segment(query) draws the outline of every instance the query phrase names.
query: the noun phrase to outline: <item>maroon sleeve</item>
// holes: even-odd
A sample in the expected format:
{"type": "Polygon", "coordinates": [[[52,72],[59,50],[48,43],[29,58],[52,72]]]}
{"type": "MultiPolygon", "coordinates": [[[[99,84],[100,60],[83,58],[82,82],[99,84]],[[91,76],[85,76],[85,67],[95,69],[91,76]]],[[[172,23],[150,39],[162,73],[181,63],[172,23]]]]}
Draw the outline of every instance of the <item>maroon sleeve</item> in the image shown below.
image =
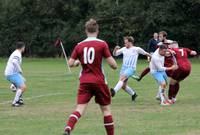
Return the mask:
{"type": "Polygon", "coordinates": [[[191,50],[188,48],[184,48],[187,53],[187,54],[191,55],[190,54],[192,50],[191,50]]]}
{"type": "Polygon", "coordinates": [[[111,54],[108,46],[107,43],[105,43],[103,55],[106,59],[107,58],[111,56],[111,54]]]}
{"type": "Polygon", "coordinates": [[[77,47],[77,45],[73,50],[72,55],[71,53],[71,58],[76,60],[78,58],[77,47]]]}

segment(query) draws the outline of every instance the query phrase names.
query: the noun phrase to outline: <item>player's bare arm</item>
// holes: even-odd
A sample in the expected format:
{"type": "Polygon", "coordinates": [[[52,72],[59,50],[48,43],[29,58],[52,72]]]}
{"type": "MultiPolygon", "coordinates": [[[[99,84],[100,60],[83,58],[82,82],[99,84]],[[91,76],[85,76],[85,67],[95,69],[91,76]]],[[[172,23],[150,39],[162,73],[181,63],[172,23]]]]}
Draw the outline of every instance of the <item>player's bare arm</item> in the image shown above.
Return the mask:
{"type": "Polygon", "coordinates": [[[109,56],[106,60],[112,69],[117,69],[117,64],[113,57],[111,56],[110,58],[109,56]]]}

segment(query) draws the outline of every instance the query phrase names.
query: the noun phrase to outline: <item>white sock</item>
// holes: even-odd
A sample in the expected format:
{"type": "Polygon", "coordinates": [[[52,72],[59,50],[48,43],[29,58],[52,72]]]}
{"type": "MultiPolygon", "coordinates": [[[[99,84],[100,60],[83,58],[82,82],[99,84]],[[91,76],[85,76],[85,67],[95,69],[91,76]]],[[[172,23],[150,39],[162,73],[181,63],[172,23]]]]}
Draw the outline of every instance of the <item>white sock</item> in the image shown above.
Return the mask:
{"type": "Polygon", "coordinates": [[[163,89],[159,89],[161,90],[160,95],[161,101],[165,101],[165,90],[163,89]]]}
{"type": "Polygon", "coordinates": [[[114,89],[114,90],[116,93],[121,89],[123,85],[123,81],[119,81],[116,85],[114,89]]]}
{"type": "Polygon", "coordinates": [[[20,89],[19,88],[16,92],[15,99],[14,97],[13,104],[15,104],[18,100],[19,102],[20,97],[22,94],[22,90],[20,89]]]}
{"type": "Polygon", "coordinates": [[[125,91],[130,95],[134,95],[135,93],[135,91],[131,88],[128,86],[126,86],[125,91]]]}
{"type": "Polygon", "coordinates": [[[160,85],[157,93],[157,96],[155,97],[160,97],[160,93],[162,92],[161,86],[160,85]]]}

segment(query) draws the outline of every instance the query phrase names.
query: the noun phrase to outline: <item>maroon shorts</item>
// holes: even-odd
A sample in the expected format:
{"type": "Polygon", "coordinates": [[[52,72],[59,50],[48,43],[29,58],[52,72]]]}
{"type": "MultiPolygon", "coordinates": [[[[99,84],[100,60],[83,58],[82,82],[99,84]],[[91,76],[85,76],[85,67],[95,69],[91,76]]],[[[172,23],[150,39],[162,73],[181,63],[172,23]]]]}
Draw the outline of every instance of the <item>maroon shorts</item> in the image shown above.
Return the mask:
{"type": "Polygon", "coordinates": [[[180,81],[184,80],[187,76],[189,76],[191,70],[189,69],[184,69],[178,68],[178,69],[174,71],[171,77],[175,80],[180,81]]]}
{"type": "Polygon", "coordinates": [[[172,77],[174,71],[170,70],[168,71],[166,71],[166,73],[168,77],[172,77]]]}
{"type": "Polygon", "coordinates": [[[108,86],[105,84],[86,83],[82,83],[84,84],[80,84],[77,97],[77,103],[80,104],[84,104],[88,103],[93,96],[95,97],[95,102],[99,104],[100,105],[109,105],[111,102],[111,96],[108,86]]]}

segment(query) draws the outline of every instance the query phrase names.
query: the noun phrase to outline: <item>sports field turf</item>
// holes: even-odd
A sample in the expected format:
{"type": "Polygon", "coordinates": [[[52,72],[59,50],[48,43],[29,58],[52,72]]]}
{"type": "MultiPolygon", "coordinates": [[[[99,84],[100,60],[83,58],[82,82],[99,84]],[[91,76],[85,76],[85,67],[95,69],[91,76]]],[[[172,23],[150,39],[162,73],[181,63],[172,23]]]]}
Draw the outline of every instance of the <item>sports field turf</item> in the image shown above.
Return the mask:
{"type": "MultiPolygon", "coordinates": [[[[72,74],[67,74],[63,59],[25,59],[23,62],[24,76],[26,77],[28,89],[24,96],[26,105],[19,108],[15,108],[11,107],[10,102],[14,95],[9,89],[9,83],[4,79],[3,74],[6,62],[6,59],[0,59],[0,71],[1,75],[0,80],[0,135],[62,135],[65,120],[75,107],[77,88],[79,83],[78,78],[80,68],[76,68],[72,69],[72,74]]],[[[168,107],[161,107],[155,99],[158,86],[149,74],[140,83],[130,78],[129,84],[132,88],[136,89],[138,96],[136,103],[132,103],[129,95],[122,91],[121,91],[113,98],[112,105],[112,111],[115,123],[115,135],[200,135],[200,60],[193,60],[193,69],[190,77],[185,80],[181,83],[181,88],[176,104],[168,107]]],[[[72,135],[105,135],[102,116],[99,108],[92,99],[85,115],[81,118],[72,135]]],[[[118,61],[119,67],[115,72],[109,68],[107,64],[103,64],[109,84],[109,88],[114,86],[118,80],[118,73],[120,69],[120,65],[121,61],[118,61]]],[[[148,65],[145,60],[139,60],[137,72],[140,71],[148,65]]]]}

